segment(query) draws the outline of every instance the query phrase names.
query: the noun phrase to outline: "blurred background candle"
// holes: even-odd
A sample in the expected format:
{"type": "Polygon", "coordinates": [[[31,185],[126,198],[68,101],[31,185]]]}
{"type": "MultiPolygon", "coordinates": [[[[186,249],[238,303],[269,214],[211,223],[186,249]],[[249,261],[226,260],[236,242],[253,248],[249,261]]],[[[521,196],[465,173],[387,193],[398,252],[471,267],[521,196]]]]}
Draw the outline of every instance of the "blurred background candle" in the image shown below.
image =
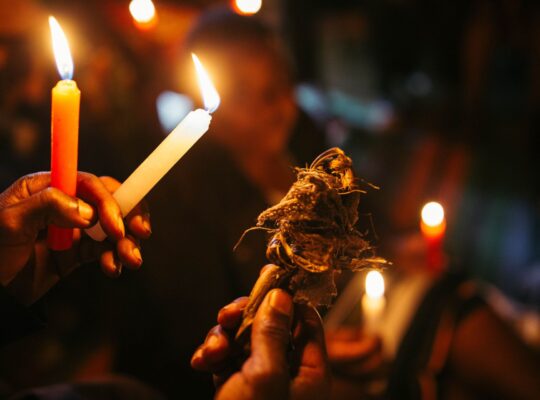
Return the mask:
{"type": "Polygon", "coordinates": [[[238,13],[242,15],[253,15],[260,11],[262,4],[262,0],[234,0],[232,3],[233,9],[238,13]]]}
{"type": "Polygon", "coordinates": [[[442,268],[444,260],[443,253],[443,243],[446,226],[446,221],[443,206],[436,202],[429,202],[422,208],[421,215],[421,228],[422,234],[426,241],[427,251],[427,264],[430,271],[434,273],[439,272],[442,268]]]}
{"type": "MultiPolygon", "coordinates": [[[[76,192],[77,169],[80,92],[75,81],[71,80],[73,75],[73,64],[67,40],[60,26],[54,17],[49,17],[49,21],[55,58],[59,74],[62,78],[52,90],[51,137],[51,186],[59,189],[69,195],[74,196],[76,192]]],[[[48,246],[54,250],[65,250],[71,248],[74,230],[50,226],[48,233],[48,246]]]]}
{"type": "MultiPolygon", "coordinates": [[[[147,194],[158,182],[208,130],[211,119],[211,113],[216,110],[220,102],[220,98],[209,77],[196,55],[192,54],[192,58],[196,68],[197,76],[203,99],[205,109],[198,109],[189,113],[166,138],[126,180],[116,191],[113,195],[119,205],[123,216],[127,215],[147,194]]],[[[101,241],[105,239],[106,235],[99,223],[86,231],[94,240],[101,241]]]]}
{"type": "Polygon", "coordinates": [[[386,303],[386,300],[384,295],[385,291],[385,283],[382,274],[376,270],[372,270],[367,273],[365,280],[365,293],[362,299],[362,308],[363,324],[365,332],[371,334],[376,333],[382,317],[386,303]]]}
{"type": "Polygon", "coordinates": [[[135,24],[139,29],[146,30],[151,28],[155,26],[157,22],[157,15],[155,7],[152,0],[132,0],[129,5],[129,10],[135,24]]]}

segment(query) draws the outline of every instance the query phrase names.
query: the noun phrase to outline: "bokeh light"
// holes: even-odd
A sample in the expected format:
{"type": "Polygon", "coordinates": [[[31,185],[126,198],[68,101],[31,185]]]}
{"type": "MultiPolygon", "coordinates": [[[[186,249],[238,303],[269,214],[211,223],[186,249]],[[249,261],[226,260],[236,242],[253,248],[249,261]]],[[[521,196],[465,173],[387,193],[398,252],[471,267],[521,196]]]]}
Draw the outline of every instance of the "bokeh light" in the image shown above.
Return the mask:
{"type": "Polygon", "coordinates": [[[132,16],[136,23],[145,25],[150,24],[155,20],[156,14],[156,10],[154,5],[151,0],[132,0],[129,5],[129,10],[132,16]]]}
{"type": "Polygon", "coordinates": [[[421,212],[421,216],[423,223],[431,227],[437,226],[443,223],[444,219],[444,210],[441,204],[434,202],[429,202],[423,207],[421,212]]]}
{"type": "Polygon", "coordinates": [[[262,5],[262,0],[234,0],[233,6],[236,12],[240,14],[247,15],[252,15],[257,13],[261,9],[262,5]]]}
{"type": "Polygon", "coordinates": [[[384,279],[381,273],[376,270],[372,270],[366,275],[365,284],[365,288],[367,296],[371,298],[379,298],[383,296],[385,291],[385,286],[384,279]]]}

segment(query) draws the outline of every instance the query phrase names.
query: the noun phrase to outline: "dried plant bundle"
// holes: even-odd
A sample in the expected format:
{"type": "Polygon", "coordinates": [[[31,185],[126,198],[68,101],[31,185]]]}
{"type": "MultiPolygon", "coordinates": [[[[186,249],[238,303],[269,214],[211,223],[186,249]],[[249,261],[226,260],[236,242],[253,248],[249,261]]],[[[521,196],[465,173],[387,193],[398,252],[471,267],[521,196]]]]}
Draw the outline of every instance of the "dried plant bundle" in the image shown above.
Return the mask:
{"type": "Polygon", "coordinates": [[[251,325],[258,308],[267,293],[274,288],[282,288],[292,293],[294,302],[308,304],[314,306],[330,306],[337,293],[334,277],[335,273],[345,270],[355,271],[387,263],[384,259],[376,257],[373,249],[356,228],[360,195],[365,192],[360,190],[352,169],[352,161],[340,148],[332,148],[319,155],[308,168],[297,168],[297,179],[286,195],[279,203],[259,214],[256,227],[247,230],[260,229],[268,230],[270,236],[266,254],[267,258],[273,265],[265,269],[252,289],[247,306],[243,315],[243,320],[236,337],[239,341],[251,325]]]}

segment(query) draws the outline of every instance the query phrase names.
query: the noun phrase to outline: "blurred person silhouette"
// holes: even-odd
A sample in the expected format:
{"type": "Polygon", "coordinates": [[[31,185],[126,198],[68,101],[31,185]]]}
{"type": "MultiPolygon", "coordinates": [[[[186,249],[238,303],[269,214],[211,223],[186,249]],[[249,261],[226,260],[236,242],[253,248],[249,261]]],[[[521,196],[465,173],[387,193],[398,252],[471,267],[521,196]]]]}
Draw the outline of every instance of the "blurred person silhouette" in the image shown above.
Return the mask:
{"type": "Polygon", "coordinates": [[[48,93],[46,89],[46,74],[41,61],[36,55],[34,42],[28,37],[21,34],[3,35],[0,39],[0,51],[3,55],[0,65],[0,187],[5,187],[22,175],[27,174],[33,171],[47,169],[49,161],[47,151],[43,151],[48,145],[50,139],[48,130],[49,116],[44,107],[48,93]]]}
{"type": "MultiPolygon", "coordinates": [[[[146,289],[148,311],[142,318],[140,313],[131,313],[131,322],[124,323],[125,334],[120,333],[117,368],[149,382],[169,395],[178,397],[187,392],[197,393],[196,398],[209,398],[213,392],[212,381],[204,374],[194,372],[189,365],[190,356],[208,327],[212,325],[215,311],[232,299],[249,292],[265,259],[266,237],[258,232],[249,236],[234,253],[233,248],[243,231],[252,226],[260,212],[280,199],[294,180],[293,166],[306,164],[325,149],[324,136],[298,109],[293,98],[293,75],[282,45],[272,30],[255,17],[242,17],[220,7],[203,14],[186,39],[183,59],[191,63],[190,51],[196,53],[210,73],[221,97],[221,105],[214,114],[209,132],[198,142],[153,191],[150,202],[156,206],[152,221],[157,231],[146,249],[146,264],[154,266],[136,278],[146,289]]],[[[184,73],[185,92],[197,91],[193,74],[184,73]]]]}
{"type": "Polygon", "coordinates": [[[402,236],[387,248],[395,265],[386,274],[388,286],[385,314],[376,337],[364,334],[361,328],[340,329],[327,335],[328,356],[334,377],[332,398],[340,398],[443,399],[495,398],[500,399],[536,399],[540,394],[540,354],[526,344],[514,329],[493,308],[485,298],[482,288],[464,272],[468,269],[455,263],[446,265],[448,269],[438,272],[430,271],[426,265],[426,242],[419,234],[411,234],[402,236]],[[370,391],[373,385],[382,382],[377,391],[370,391]]]}

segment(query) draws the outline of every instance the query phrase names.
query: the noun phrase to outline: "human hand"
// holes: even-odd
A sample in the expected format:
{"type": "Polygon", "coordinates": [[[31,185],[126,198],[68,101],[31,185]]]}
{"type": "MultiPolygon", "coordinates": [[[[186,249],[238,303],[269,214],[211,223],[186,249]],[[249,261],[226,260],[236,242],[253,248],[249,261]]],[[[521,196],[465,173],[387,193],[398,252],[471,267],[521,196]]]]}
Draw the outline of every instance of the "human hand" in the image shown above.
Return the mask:
{"type": "Polygon", "coordinates": [[[98,260],[105,274],[112,277],[120,275],[122,264],[129,268],[139,268],[142,263],[139,240],[148,238],[151,233],[148,214],[145,210],[144,203],[140,205],[127,216],[124,224],[119,207],[111,194],[121,184],[112,178],[106,177],[99,178],[89,173],[79,172],[77,179],[77,198],[69,196],[57,189],[50,187],[50,173],[44,172],[24,176],[0,194],[0,283],[22,303],[27,305],[33,303],[62,278],[82,263],[98,260]],[[70,250],[59,252],[48,250],[45,241],[46,229],[49,224],[67,228],[74,228],[74,244],[70,250]],[[91,226],[99,219],[110,241],[99,243],[94,241],[80,231],[91,226]],[[130,234],[126,234],[126,225],[130,234]]]}
{"type": "Polygon", "coordinates": [[[289,398],[297,400],[327,398],[329,394],[329,377],[323,331],[320,318],[315,309],[305,306],[297,306],[294,311],[295,317],[293,322],[293,304],[290,295],[279,289],[273,289],[265,298],[258,310],[253,323],[251,337],[251,353],[246,361],[241,363],[235,350],[234,334],[240,324],[243,310],[247,303],[247,297],[241,298],[224,307],[218,314],[218,325],[210,330],[204,344],[200,346],[193,356],[191,363],[194,369],[213,373],[217,391],[216,398],[221,400],[228,399],[285,399],[289,398]],[[288,353],[289,345],[292,338],[293,352],[288,353]]]}
{"type": "Polygon", "coordinates": [[[375,336],[367,336],[358,328],[350,327],[343,327],[334,331],[326,332],[326,343],[330,365],[333,373],[340,377],[353,380],[358,382],[370,380],[381,375],[383,364],[382,344],[380,338],[375,336]]]}

